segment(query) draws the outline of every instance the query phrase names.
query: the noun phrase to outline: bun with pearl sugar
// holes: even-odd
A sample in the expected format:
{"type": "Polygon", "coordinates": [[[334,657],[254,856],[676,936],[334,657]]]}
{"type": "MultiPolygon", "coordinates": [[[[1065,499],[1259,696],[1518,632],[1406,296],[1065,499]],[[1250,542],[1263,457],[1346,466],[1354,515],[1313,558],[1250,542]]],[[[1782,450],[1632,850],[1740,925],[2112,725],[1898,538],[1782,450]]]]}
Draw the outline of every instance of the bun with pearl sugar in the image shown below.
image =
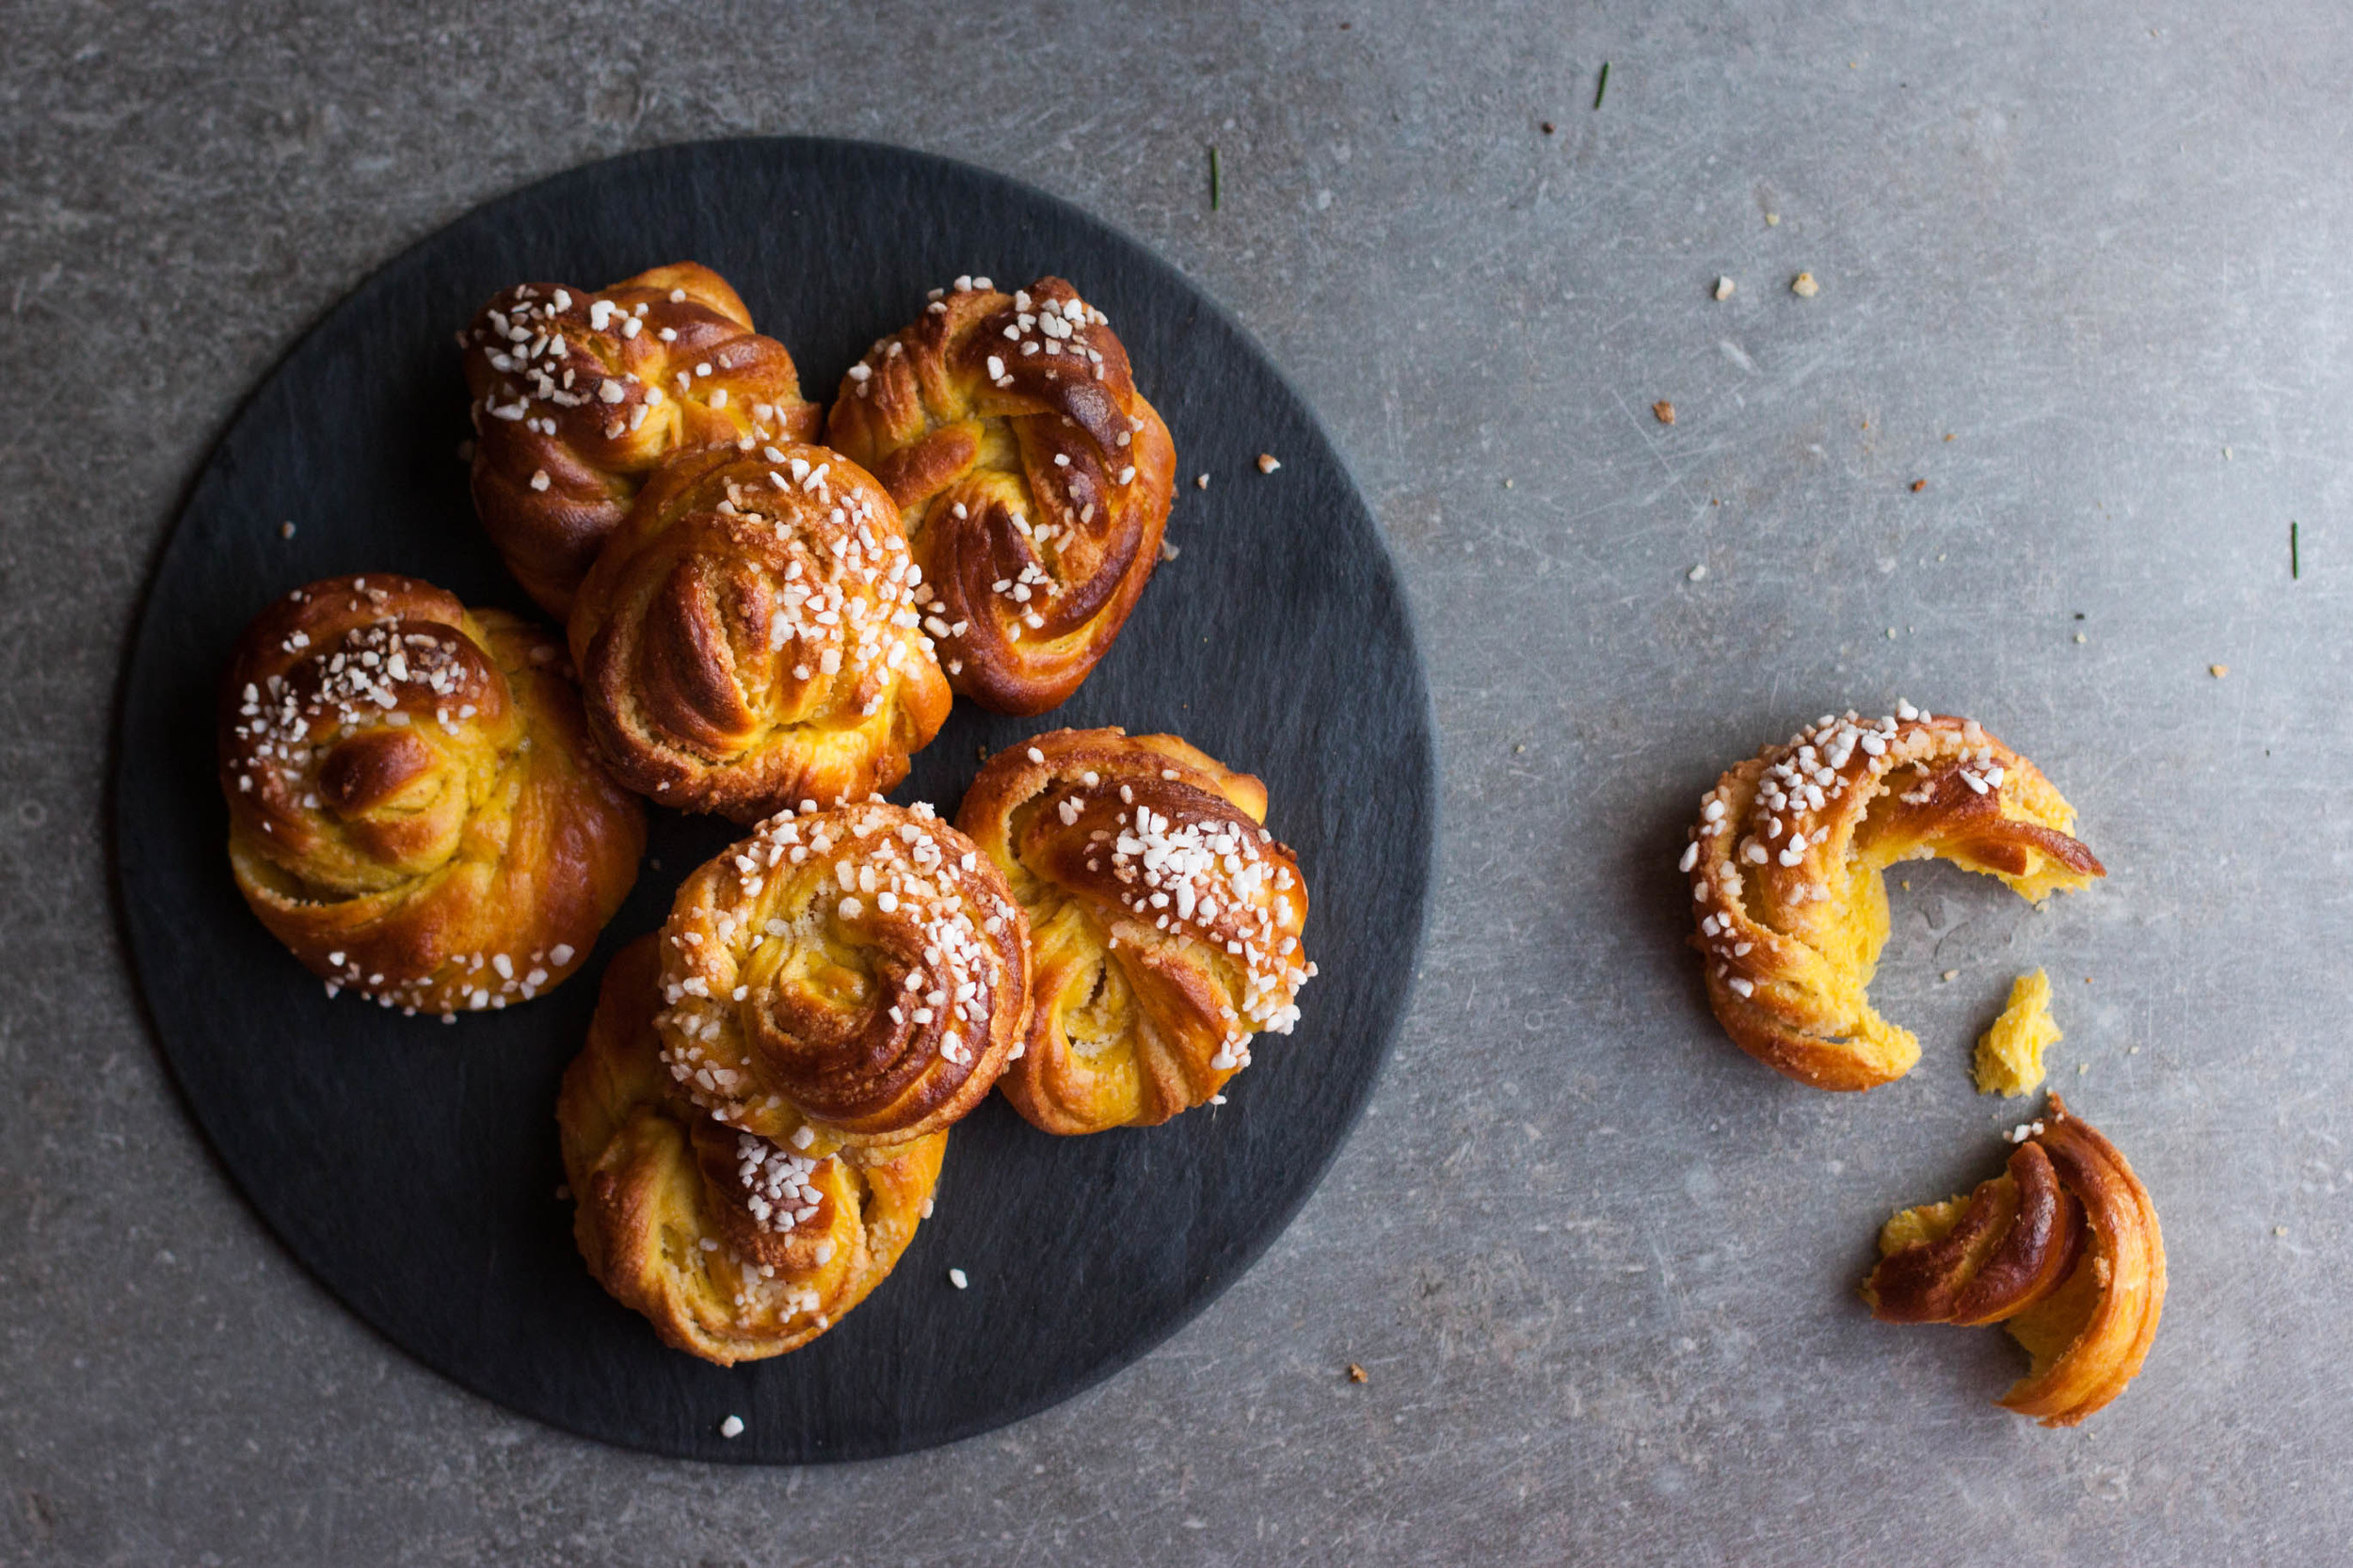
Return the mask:
{"type": "Polygon", "coordinates": [[[1075,1134],[1160,1123],[1214,1096],[1251,1058],[1251,1035],[1261,1031],[1288,1033],[1297,1017],[1296,992],[1315,971],[1299,944],[1309,903],[1294,855],[1263,828],[1268,793],[1258,778],[1230,770],[1179,738],[1104,729],[1054,731],[1001,752],[984,766],[966,796],[956,821],[1003,872],[1030,920],[1034,998],[1024,1051],[1001,1081],[1004,1093],[1025,1118],[1049,1133],[1075,1134]]]}
{"type": "Polygon", "coordinates": [[[2154,1337],[2167,1288],[2166,1257],[2156,1211],[2146,1189],[2115,1145],[2068,1111],[2055,1093],[2042,1118],[2013,1130],[2008,1169],[1967,1195],[1899,1212],[1881,1229],[1881,1258],[1862,1292],[1881,1320],[1910,1323],[2003,1324],[2032,1356],[2031,1368],[1997,1402],[2047,1427],[2074,1426],[2113,1400],[2139,1371],[2154,1337]]]}
{"type": "Polygon", "coordinates": [[[679,456],[651,477],[580,587],[568,626],[595,742],[620,780],[665,805],[756,821],[808,798],[825,806],[892,788],[945,720],[952,698],[913,604],[921,584],[891,499],[857,466],[824,448],[788,442],[747,454],[724,446],[679,456]]]}
{"type": "Polygon", "coordinates": [[[937,1132],[883,1147],[853,1147],[816,1157],[721,1124],[696,1107],[665,1068],[653,1018],[661,1004],[661,940],[649,935],[617,952],[607,971],[585,1048],[566,1072],[556,1111],[567,1177],[575,1204],[574,1237],[592,1273],[616,1300],[646,1316],[666,1344],[723,1366],[778,1355],[808,1342],[837,1323],[890,1272],[930,1209],[948,1134],[937,1132]]]}
{"type": "Polygon", "coordinates": [[[899,1143],[946,1128],[978,1106],[1019,1048],[1031,994],[1027,922],[997,866],[922,803],[903,808],[875,799],[854,805],[781,814],[700,868],[680,887],[663,934],[661,1032],[665,1062],[683,1092],[725,1125],[781,1143],[804,1157],[899,1143]]]}
{"type": "Polygon", "coordinates": [[[760,443],[810,439],[821,425],[822,410],[803,398],[794,361],[782,344],[754,332],[750,313],[727,281],[706,266],[684,263],[654,268],[598,291],[542,282],[520,284],[494,296],[458,335],[476,433],[471,482],[477,513],[510,569],[533,599],[561,620],[605,537],[618,526],[648,475],[672,454],[716,443],[749,451],[760,443]]]}
{"type": "Polygon", "coordinates": [[[1866,989],[1891,927],[1882,873],[1891,863],[1934,857],[1996,877],[2029,902],[2089,886],[2105,869],[2071,833],[2075,812],[2036,767],[1971,720],[1930,714],[1901,702],[1896,714],[1876,720],[1829,716],[1725,773],[1705,796],[1679,866],[1689,885],[1708,997],[1719,1019],[1740,1048],[1787,1076],[1825,1090],[1865,1090],[1900,1077],[1918,1060],[1917,1039],[1873,1010],[1866,989]]]}
{"type": "Polygon", "coordinates": [[[1064,701],[1112,647],[1158,562],[1175,484],[1175,449],[1162,420],[1135,386],[1125,348],[1103,314],[1086,304],[1068,282],[1050,276],[1009,296],[972,277],[936,294],[914,325],[876,344],[844,378],[828,419],[827,442],[873,472],[900,507],[927,585],[924,618],[954,690],[1000,712],[1033,715],[1064,701]]]}
{"type": "Polygon", "coordinates": [[[607,777],[590,750],[568,663],[559,643],[500,610],[469,610],[449,593],[410,578],[373,575],[318,582],[276,601],[250,624],[235,648],[221,688],[218,728],[220,776],[230,813],[230,857],[239,888],[266,927],[334,991],[349,987],[390,1006],[447,1015],[529,1000],[559,983],[579,964],[632,884],[646,838],[642,805],[607,777]]]}

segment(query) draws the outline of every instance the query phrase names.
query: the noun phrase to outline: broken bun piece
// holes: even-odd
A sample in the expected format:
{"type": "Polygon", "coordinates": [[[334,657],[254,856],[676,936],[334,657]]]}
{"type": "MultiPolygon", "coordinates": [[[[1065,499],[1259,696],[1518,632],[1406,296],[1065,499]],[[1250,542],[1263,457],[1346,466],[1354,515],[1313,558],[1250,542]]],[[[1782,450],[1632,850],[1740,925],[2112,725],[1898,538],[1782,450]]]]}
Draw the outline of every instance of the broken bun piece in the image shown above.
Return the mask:
{"type": "Polygon", "coordinates": [[[2166,1290],[2166,1260],[2157,1214],[2145,1188],[2121,1154],[2098,1132],[2070,1113],[2055,1093],[2043,1118],[2017,1129],[2008,1170],[1967,1195],[1899,1212],[1881,1229],[1881,1261],[1862,1288],[1875,1317],[1884,1321],[1973,1326],[1999,1322],[2031,1353],[2031,1368],[1997,1402],[2047,1427],[2073,1426],[2112,1400],[2140,1370],[2156,1330],[2166,1290]]]}
{"type": "Polygon", "coordinates": [[[1866,990],[1891,927],[1881,872],[1898,860],[1940,858],[1998,878],[2029,902],[2087,886],[2105,870],[2087,847],[2070,835],[2075,812],[2035,767],[1972,720],[1930,714],[1900,702],[1896,714],[1875,720],[1829,716],[1725,773],[1705,795],[1679,866],[1689,883],[1707,991],[1716,1016],[1740,1048],[1787,1076],[1824,1090],[1865,1090],[1903,1076],[1918,1059],[1917,1040],[1873,1010],[1866,990]]]}

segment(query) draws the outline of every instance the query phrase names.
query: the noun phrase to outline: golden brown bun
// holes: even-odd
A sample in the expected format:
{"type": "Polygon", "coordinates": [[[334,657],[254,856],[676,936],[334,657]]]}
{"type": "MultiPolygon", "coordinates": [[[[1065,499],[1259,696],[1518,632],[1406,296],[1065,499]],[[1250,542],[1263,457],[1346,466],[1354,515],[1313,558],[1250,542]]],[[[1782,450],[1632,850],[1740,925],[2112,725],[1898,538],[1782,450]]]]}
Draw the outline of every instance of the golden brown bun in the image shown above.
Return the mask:
{"type": "Polygon", "coordinates": [[[660,1004],[660,938],[649,935],[616,953],[606,974],[585,1048],[565,1074],[557,1112],[566,1172],[576,1203],[575,1238],[593,1275],[619,1301],[647,1317],[665,1343],[723,1366],[792,1352],[837,1323],[890,1272],[929,1208],[946,1144],[946,1133],[816,1159],[713,1122],[679,1091],[664,1063],[652,1018],[660,1004]]]}
{"type": "Polygon", "coordinates": [[[2140,1370],[2159,1322],[2167,1283],[2164,1248],[2154,1204],[2124,1158],[2097,1131],[2069,1115],[2059,1096],[2053,1094],[2043,1119],[2030,1124],[2005,1174],[1982,1183],[1970,1196],[1897,1214],[1881,1232],[1882,1259],[1863,1288],[1876,1318],[1894,1322],[2005,1323],[2033,1357],[2031,1369],[1998,1402],[2046,1426],[2073,1426],[2114,1399],[2140,1370]]]}
{"type": "Polygon", "coordinates": [[[946,1128],[979,1104],[1019,1047],[1031,985],[1026,920],[995,865],[923,804],[905,808],[876,801],[774,819],[696,872],[680,889],[663,936],[664,1012],[657,1020],[668,1060],[688,1094],[723,1123],[778,1141],[810,1128],[809,1152],[893,1143],[946,1128]]]}
{"type": "Polygon", "coordinates": [[[2070,836],[2074,811],[2033,765],[1969,720],[1921,713],[1903,704],[1897,715],[1876,720],[1827,717],[1726,773],[1705,795],[1680,868],[1689,878],[1709,999],[1719,1018],[1740,1048],[1793,1079],[1822,1089],[1863,1090],[1902,1076],[1918,1058],[1917,1040],[1873,1011],[1865,991],[1889,930],[1882,870],[1897,860],[1938,857],[1995,877],[2038,904],[2054,890],[2081,888],[2105,872],[2088,848],[2070,836]]]}
{"type": "Polygon", "coordinates": [[[480,518],[519,583],[560,621],[604,538],[619,524],[648,473],[673,453],[711,444],[811,439],[819,428],[823,410],[802,399],[796,368],[784,345],[753,331],[750,314],[733,290],[711,269],[690,263],[654,268],[598,292],[545,282],[517,285],[493,297],[459,335],[476,434],[472,489],[480,518]]]}
{"type": "Polygon", "coordinates": [[[789,442],[746,455],[726,446],[681,455],[657,470],[582,584],[568,625],[592,731],[606,760],[622,782],[674,808],[721,812],[747,824],[810,798],[824,806],[890,789],[907,775],[909,754],[931,741],[952,701],[911,603],[918,585],[896,507],[871,477],[835,452],[789,442]]]}
{"type": "Polygon", "coordinates": [[[1135,387],[1121,341],[1066,281],[1048,276],[1012,296],[968,278],[935,298],[914,325],[875,345],[844,380],[829,418],[827,441],[875,474],[899,505],[931,593],[926,620],[954,690],[1001,713],[1034,714],[1062,703],[1110,648],[1158,562],[1175,483],[1175,452],[1163,422],[1135,387]]]}
{"type": "Polygon", "coordinates": [[[584,957],[633,882],[646,834],[641,804],[610,780],[591,755],[567,659],[555,640],[500,610],[469,611],[448,593],[413,579],[380,574],[317,582],[273,603],[242,634],[223,680],[219,711],[220,777],[231,814],[230,855],[239,888],[264,923],[332,988],[349,986],[390,1005],[445,1014],[527,1000],[560,983],[584,957]]]}
{"type": "Polygon", "coordinates": [[[1295,993],[1315,969],[1298,944],[1309,904],[1294,855],[1262,829],[1268,796],[1258,778],[1231,771],[1179,738],[1107,729],[1053,731],[1000,753],[981,770],[959,810],[958,824],[1002,870],[1030,918],[1033,1001],[1025,1049],[1000,1084],[1024,1117],[1049,1133],[1074,1134],[1160,1123],[1212,1096],[1249,1061],[1252,1032],[1289,1032],[1298,1015],[1295,993]]]}

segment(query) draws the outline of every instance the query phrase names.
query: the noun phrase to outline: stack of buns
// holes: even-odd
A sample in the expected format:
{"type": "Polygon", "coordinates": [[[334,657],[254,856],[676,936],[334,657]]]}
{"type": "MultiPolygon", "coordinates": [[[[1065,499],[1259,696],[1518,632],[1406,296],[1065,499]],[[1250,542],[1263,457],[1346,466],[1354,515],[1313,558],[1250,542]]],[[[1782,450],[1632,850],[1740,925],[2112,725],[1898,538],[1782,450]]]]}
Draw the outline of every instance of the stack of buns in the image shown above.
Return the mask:
{"type": "Polygon", "coordinates": [[[888,1274],[932,1207],[949,1129],[1000,1085],[1023,1117],[1057,1135],[1154,1124],[1217,1098],[1261,1032],[1289,1032],[1297,1016],[1307,894],[1296,857],[1266,829],[1267,790],[1176,737],[1056,729],[984,765],[952,824],[926,803],[886,803],[960,695],[1001,714],[1036,715],[1064,702],[1109,652],[1161,557],[1176,452],[1106,316],[1056,277],[1011,293],[962,277],[848,370],[828,414],[804,396],[793,359],[711,268],[679,263],[597,290],[528,282],[502,291],[458,333],[475,430],[471,488],[483,526],[528,597],[563,624],[560,636],[408,578],[376,574],[309,584],[263,611],[237,644],[221,691],[220,767],[237,885],[270,930],[328,987],[448,1021],[538,997],[583,966],[637,875],[648,804],[743,823],[748,834],[683,880],[665,924],[612,955],[586,1045],[566,1074],[556,1109],[579,1246],[596,1278],[677,1348],[722,1364],[781,1354],[824,1333],[888,1274]]]}

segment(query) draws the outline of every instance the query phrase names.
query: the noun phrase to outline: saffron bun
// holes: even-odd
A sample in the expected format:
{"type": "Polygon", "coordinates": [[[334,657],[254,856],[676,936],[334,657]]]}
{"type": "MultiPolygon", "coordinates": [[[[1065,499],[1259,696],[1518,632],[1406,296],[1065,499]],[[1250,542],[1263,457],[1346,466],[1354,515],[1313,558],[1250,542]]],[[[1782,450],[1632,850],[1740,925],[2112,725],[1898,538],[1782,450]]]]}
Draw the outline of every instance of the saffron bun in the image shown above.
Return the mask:
{"type": "Polygon", "coordinates": [[[565,1074],[556,1110],[578,1246],[593,1275],[616,1300],[646,1317],[666,1344],[722,1366],[779,1355],[802,1346],[835,1325],[889,1274],[930,1209],[948,1135],[939,1131],[891,1145],[843,1149],[820,1157],[717,1123],[682,1094],[664,1062],[653,1017],[661,1006],[659,937],[649,935],[620,951],[609,966],[584,1048],[565,1074]]]}
{"type": "Polygon", "coordinates": [[[271,604],[243,632],[223,677],[218,717],[219,776],[230,813],[229,856],[239,889],[263,923],[330,988],[356,990],[387,1006],[441,1014],[498,1008],[542,994],[573,972],[632,885],[646,838],[642,805],[607,776],[591,750],[563,646],[525,622],[495,609],[469,610],[448,592],[410,578],[376,574],[315,582],[271,604]]]}
{"type": "Polygon", "coordinates": [[[954,691],[1001,713],[1037,714],[1064,701],[1110,649],[1159,562],[1175,481],[1176,450],[1159,413],[1136,388],[1125,348],[1106,319],[1066,281],[1049,276],[1008,296],[983,279],[963,278],[935,296],[913,325],[877,343],[845,376],[828,418],[826,442],[874,474],[899,505],[926,584],[925,622],[954,691]]]}
{"type": "Polygon", "coordinates": [[[965,797],[956,823],[1002,872],[1030,921],[1033,1001],[1023,1051],[1000,1082],[1009,1101],[1033,1125],[1059,1135],[1158,1124],[1217,1095],[1249,1061],[1256,1032],[1289,1033],[1298,1016],[1297,991],[1316,970],[1300,945],[1309,900],[1294,854],[1263,827],[1269,798],[1260,779],[1229,769],[1178,737],[1102,729],[1052,731],[1001,752],[984,765],[965,797]]]}
{"type": "Polygon", "coordinates": [[[618,526],[648,474],[675,453],[719,443],[749,451],[763,442],[809,440],[820,428],[822,410],[803,398],[796,368],[784,344],[754,331],[750,313],[733,289],[708,266],[682,263],[660,266],[597,291],[544,282],[517,284],[494,296],[458,334],[475,432],[471,485],[478,515],[510,570],[534,600],[560,620],[606,537],[618,526]]]}
{"type": "Polygon", "coordinates": [[[808,799],[827,806],[893,788],[945,720],[952,698],[912,603],[921,585],[893,504],[870,476],[835,452],[786,441],[745,455],[728,445],[680,455],[651,476],[582,584],[568,626],[595,742],[613,772],[627,785],[666,805],[754,822],[808,799]]]}
{"type": "Polygon", "coordinates": [[[679,890],[663,935],[663,1012],[657,1016],[665,1060],[682,1090],[721,1123],[814,1154],[894,1144],[946,1128],[979,1105],[1019,1049],[1031,997],[1027,922],[997,866],[924,804],[903,808],[875,801],[779,815],[692,873],[679,890]]]}
{"type": "Polygon", "coordinates": [[[2165,1252],[2155,1206],[2122,1154],[2053,1094],[2043,1117],[2016,1130],[2007,1170],[1961,1197],[1900,1212],[1881,1229],[1880,1261],[1862,1290],[1876,1318],[1897,1323],[2002,1324],[2031,1354],[2031,1368],[1997,1402],[2047,1427],[2073,1426],[2115,1399],[2141,1369],[2156,1331],[2167,1287],[2165,1252]]]}
{"type": "Polygon", "coordinates": [[[1875,1012],[1866,990],[1891,928],[1882,872],[1891,863],[1934,857],[1992,875],[2031,902],[2087,887],[2105,871],[2088,847],[2071,836],[2074,810],[2034,765],[1969,719],[1924,712],[1905,703],[1888,717],[1828,716],[1724,773],[1702,801],[1679,868],[1689,881],[1708,999],[1721,1023],[1743,1050],[1790,1078],[1827,1090],[1864,1090],[1903,1076],[1919,1056],[1915,1036],[1875,1012]]]}

